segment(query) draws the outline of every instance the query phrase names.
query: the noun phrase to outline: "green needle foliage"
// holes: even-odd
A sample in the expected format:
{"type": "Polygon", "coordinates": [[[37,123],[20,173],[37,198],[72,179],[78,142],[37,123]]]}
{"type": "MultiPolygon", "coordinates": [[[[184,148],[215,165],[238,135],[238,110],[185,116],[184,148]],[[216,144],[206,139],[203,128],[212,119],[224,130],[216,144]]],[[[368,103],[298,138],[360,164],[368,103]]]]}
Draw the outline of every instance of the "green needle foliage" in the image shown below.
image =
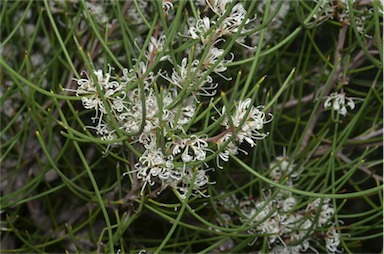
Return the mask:
{"type": "Polygon", "coordinates": [[[378,253],[382,252],[383,222],[383,78],[383,5],[379,0],[295,1],[176,0],[134,1],[12,1],[2,0],[0,13],[1,171],[1,253],[298,253],[302,252],[333,253],[378,253]]]}

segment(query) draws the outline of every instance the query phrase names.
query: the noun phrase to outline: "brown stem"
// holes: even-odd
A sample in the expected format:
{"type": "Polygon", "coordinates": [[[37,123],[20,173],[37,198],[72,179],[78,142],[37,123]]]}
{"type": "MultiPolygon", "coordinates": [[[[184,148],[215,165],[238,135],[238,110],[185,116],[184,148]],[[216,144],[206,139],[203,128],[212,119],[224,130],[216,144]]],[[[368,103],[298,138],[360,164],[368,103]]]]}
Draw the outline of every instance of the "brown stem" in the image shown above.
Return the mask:
{"type": "MultiPolygon", "coordinates": [[[[343,72],[341,61],[341,51],[343,48],[345,40],[348,27],[345,23],[343,25],[339,33],[338,40],[336,46],[334,57],[334,64],[337,65],[334,73],[332,77],[331,78],[330,83],[325,89],[324,96],[328,96],[334,86],[334,84],[338,78],[343,72]]],[[[299,152],[300,153],[304,150],[308,143],[319,118],[324,109],[322,108],[324,107],[319,107],[315,113],[312,120],[309,125],[302,142],[299,152]]]]}
{"type": "MultiPolygon", "coordinates": [[[[148,70],[153,64],[156,56],[156,50],[155,50],[153,51],[152,51],[149,57],[148,68],[147,66],[148,70]]],[[[160,26],[161,25],[160,20],[159,20],[154,31],[152,36],[156,39],[158,39],[159,34],[160,26]]]]}
{"type": "Polygon", "coordinates": [[[215,142],[224,136],[228,133],[230,132],[234,132],[231,129],[227,129],[217,135],[213,137],[207,138],[203,141],[209,142],[207,143],[214,142],[215,142]]]}
{"type": "MultiPolygon", "coordinates": [[[[120,200],[123,205],[129,201],[132,201],[136,199],[137,197],[137,193],[142,187],[142,183],[138,180],[137,176],[137,172],[133,172],[132,175],[133,180],[131,186],[131,188],[127,195],[125,196],[120,200]]],[[[135,159],[133,153],[129,153],[129,160],[130,164],[133,167],[135,159]]]]}
{"type": "MultiPolygon", "coordinates": [[[[293,107],[300,103],[305,103],[310,101],[314,99],[312,98],[317,98],[318,96],[324,88],[324,86],[319,87],[316,91],[305,96],[300,99],[293,99],[284,103],[278,104],[275,109],[279,109],[283,108],[285,109],[293,107]]],[[[362,50],[357,54],[355,55],[348,67],[348,70],[352,70],[357,68],[361,66],[367,59],[365,56],[365,52],[362,50]]],[[[378,54],[378,50],[372,50],[368,51],[371,55],[375,55],[378,54]]],[[[371,47],[374,43],[374,40],[370,40],[367,44],[367,48],[371,47]]],[[[301,79],[301,76],[300,78],[295,81],[298,81],[301,79]]]]}
{"type": "Polygon", "coordinates": [[[383,135],[383,128],[375,131],[373,131],[368,134],[364,136],[359,136],[354,138],[354,139],[348,141],[355,141],[366,140],[373,137],[380,135],[383,135]]]}
{"type": "Polygon", "coordinates": [[[299,102],[301,103],[305,103],[310,101],[314,99],[312,98],[316,98],[316,94],[324,88],[324,86],[321,86],[318,90],[301,98],[300,100],[296,99],[291,100],[282,104],[278,104],[276,107],[276,109],[280,109],[283,108],[285,109],[290,108],[296,106],[299,102]]]}
{"type": "MultiPolygon", "coordinates": [[[[383,177],[376,174],[371,171],[370,171],[368,167],[359,166],[358,168],[363,172],[367,174],[368,175],[372,176],[375,180],[379,182],[383,182],[383,177]]],[[[340,159],[347,163],[351,163],[353,161],[350,159],[345,155],[341,152],[340,152],[336,154],[340,159]]]]}

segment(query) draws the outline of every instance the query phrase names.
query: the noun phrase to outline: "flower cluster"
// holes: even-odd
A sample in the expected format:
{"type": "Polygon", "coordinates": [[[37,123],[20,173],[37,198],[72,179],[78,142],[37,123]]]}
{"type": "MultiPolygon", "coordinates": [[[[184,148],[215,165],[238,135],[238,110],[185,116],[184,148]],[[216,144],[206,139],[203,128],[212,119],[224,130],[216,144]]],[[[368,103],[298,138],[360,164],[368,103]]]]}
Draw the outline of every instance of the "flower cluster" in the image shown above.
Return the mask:
{"type": "MultiPolygon", "coordinates": [[[[206,0],[207,5],[208,5],[213,13],[217,15],[217,19],[223,18],[219,25],[213,32],[215,39],[217,39],[225,35],[231,35],[238,32],[240,28],[242,33],[247,31],[243,27],[251,22],[251,20],[245,17],[247,13],[242,3],[236,3],[231,9],[230,7],[234,1],[232,0],[216,0],[212,1],[206,0]]],[[[196,20],[193,18],[190,19],[190,23],[191,25],[188,32],[192,38],[197,39],[201,39],[202,43],[205,44],[207,43],[209,37],[205,37],[205,35],[216,22],[212,20],[208,17],[204,17],[201,19],[196,20]]]]}
{"type": "MultiPolygon", "coordinates": [[[[13,209],[16,203],[24,206],[40,218],[39,206],[48,207],[53,199],[39,199],[38,191],[55,183],[61,173],[82,171],[82,165],[73,165],[78,156],[66,160],[65,155],[79,152],[85,168],[93,172],[105,200],[122,220],[121,211],[128,215],[147,207],[151,210],[129,219],[145,221],[148,216],[167,218],[155,235],[166,235],[168,222],[183,220],[173,235],[182,236],[188,234],[194,221],[199,229],[192,242],[188,238],[164,239],[141,243],[122,241],[118,238],[94,237],[97,241],[89,241],[77,221],[70,219],[77,242],[64,240],[63,244],[71,253],[79,250],[107,252],[141,249],[140,253],[151,250],[179,252],[207,247],[212,253],[233,252],[303,253],[318,252],[338,253],[345,246],[359,249],[355,236],[348,240],[349,231],[363,239],[373,238],[362,224],[380,227],[371,213],[360,214],[365,223],[343,226],[339,218],[352,218],[349,208],[368,191],[360,191],[361,187],[368,186],[370,195],[376,194],[380,186],[370,184],[370,178],[383,182],[374,170],[382,158],[376,158],[376,146],[370,145],[381,132],[379,124],[382,120],[376,109],[383,104],[375,99],[382,51],[377,49],[383,20],[383,5],[374,0],[292,1],[268,0],[249,1],[239,0],[158,0],[100,1],[52,0],[41,3],[4,1],[5,39],[0,51],[4,85],[0,89],[2,121],[7,124],[2,132],[3,181],[0,190],[8,196],[4,212],[11,219],[4,223],[3,231],[14,231],[15,214],[21,209],[13,209]],[[19,202],[32,176],[39,180],[33,202],[19,202]],[[347,136],[343,128],[332,128],[333,123],[345,124],[346,120],[359,117],[362,123],[347,136]],[[355,113],[361,99],[372,105],[363,116],[355,113]],[[329,163],[329,138],[344,142],[337,146],[329,163]],[[291,157],[275,154],[285,146],[291,157]],[[352,177],[359,182],[350,189],[347,180],[352,177]],[[362,147],[347,148],[356,139],[362,147]],[[84,144],[75,151],[72,142],[84,144]],[[345,198],[340,204],[329,197],[345,198]],[[324,40],[324,29],[333,40],[324,40]],[[54,162],[63,162],[59,172],[54,162]],[[57,94],[62,87],[69,94],[57,94]],[[370,175],[360,181],[361,172],[370,175]],[[32,156],[24,151],[35,148],[32,156]],[[287,76],[290,66],[296,69],[287,76]],[[353,169],[342,175],[352,165],[353,169]]],[[[109,237],[121,223],[114,219],[107,228],[109,237]]],[[[10,248],[20,242],[20,236],[9,233],[10,248]]],[[[60,213],[50,221],[56,226],[66,220],[60,213]]],[[[40,220],[33,218],[28,228],[41,228],[40,220]]],[[[100,214],[100,207],[92,205],[90,214],[100,214]]],[[[38,233],[23,245],[40,241],[38,233]]],[[[94,182],[80,183],[79,188],[94,186],[94,182]]],[[[142,233],[139,227],[133,227],[131,234],[142,233]]],[[[103,221],[102,215],[99,219],[87,219],[88,223],[103,221]]],[[[372,205],[368,204],[372,213],[379,211],[372,205]]],[[[143,233],[136,238],[144,239],[149,234],[143,233]]],[[[42,249],[53,249],[45,244],[42,249]]]]}
{"type": "MultiPolygon", "coordinates": [[[[229,196],[221,193],[216,203],[222,210],[221,218],[227,218],[226,221],[221,220],[217,223],[222,226],[227,226],[239,220],[243,225],[251,226],[247,233],[266,235],[271,253],[296,253],[305,252],[309,250],[316,251],[311,245],[311,242],[315,242],[325,238],[325,246],[329,253],[339,252],[338,247],[340,243],[340,235],[335,227],[335,223],[331,221],[335,212],[329,198],[309,200],[304,200],[304,196],[300,198],[287,191],[280,189],[272,194],[272,190],[267,192],[263,193],[259,199],[250,199],[247,197],[240,201],[234,194],[229,196]],[[308,203],[304,208],[301,204],[304,202],[308,203]]],[[[279,156],[276,160],[270,163],[270,178],[274,181],[282,182],[290,187],[294,187],[294,181],[299,178],[302,168],[297,166],[285,156],[279,156]],[[281,178],[290,178],[288,180],[281,178]]]]}
{"type": "Polygon", "coordinates": [[[201,95],[208,96],[215,96],[215,90],[218,85],[213,83],[213,78],[206,74],[205,70],[200,69],[198,68],[199,64],[199,60],[195,60],[188,66],[188,58],[183,58],[180,65],[177,66],[177,69],[174,68],[170,77],[166,75],[161,76],[168,81],[173,85],[181,89],[187,89],[187,92],[193,93],[195,100],[198,101],[197,96],[201,95]]]}
{"type": "MultiPolygon", "coordinates": [[[[225,59],[224,50],[216,46],[219,42],[224,41],[224,36],[229,36],[241,30],[240,32],[247,32],[243,27],[251,21],[246,18],[246,11],[241,3],[237,3],[230,10],[229,8],[232,4],[233,0],[219,1],[211,1],[207,0],[206,3],[210,8],[213,13],[217,14],[216,21],[207,16],[196,18],[190,17],[188,20],[188,27],[183,37],[191,38],[197,42],[193,51],[188,52],[188,55],[196,58],[194,59],[184,57],[180,63],[174,63],[175,67],[170,75],[165,73],[160,73],[161,76],[175,86],[181,89],[185,89],[194,96],[195,100],[198,101],[197,96],[213,96],[215,95],[218,84],[214,83],[214,79],[211,75],[212,72],[227,80],[231,80],[221,74],[227,70],[226,65],[233,61],[235,55],[231,53],[231,59],[225,59]],[[224,18],[218,27],[213,28],[219,18],[224,18]]],[[[236,41],[241,44],[241,40],[236,41]]]]}
{"type": "Polygon", "coordinates": [[[345,93],[342,93],[332,92],[326,99],[324,103],[324,108],[331,108],[339,114],[343,116],[346,116],[347,112],[347,105],[352,111],[355,107],[355,104],[352,98],[345,97],[345,93]]]}
{"type": "MultiPolygon", "coordinates": [[[[95,111],[96,115],[91,119],[96,126],[86,126],[96,130],[96,134],[100,135],[102,140],[117,140],[117,130],[135,137],[134,143],[140,143],[145,150],[135,166],[138,178],[144,182],[143,189],[147,184],[152,186],[157,183],[168,186],[176,187],[180,184],[186,188],[193,176],[189,173],[195,170],[184,166],[178,167],[174,166],[174,160],[180,153],[183,163],[195,160],[204,160],[207,147],[207,142],[194,136],[188,138],[174,141],[167,135],[169,130],[185,132],[184,127],[195,113],[195,105],[183,104],[172,109],[167,109],[177,95],[177,91],[174,87],[156,94],[154,86],[155,77],[152,72],[142,80],[143,86],[128,90],[128,86],[135,82],[140,82],[140,78],[146,72],[147,66],[141,61],[136,71],[124,69],[121,77],[113,76],[111,72],[113,68],[109,67],[108,73],[103,74],[102,70],[94,70],[92,75],[87,74],[87,78],[76,80],[78,84],[76,95],[80,96],[84,108],[95,111]],[[169,152],[164,152],[159,143],[158,136],[161,132],[166,139],[169,152]],[[117,123],[118,129],[114,128],[113,121],[117,123]]],[[[194,185],[199,188],[208,182],[204,172],[198,169],[194,185]]],[[[123,145],[119,141],[111,145],[114,146],[123,145]]],[[[185,100],[186,104],[192,100],[185,100]]]]}
{"type": "MultiPolygon", "coordinates": [[[[160,29],[149,38],[147,47],[143,49],[144,61],[137,60],[132,68],[123,69],[121,75],[115,74],[114,68],[108,64],[108,71],[98,70],[87,70],[84,78],[76,79],[77,89],[67,89],[79,96],[85,109],[94,111],[95,115],[91,118],[93,125],[85,127],[93,130],[104,140],[110,141],[110,147],[125,146],[123,142],[114,141],[123,136],[129,136],[130,148],[136,149],[138,156],[129,172],[135,174],[142,183],[142,194],[147,186],[158,189],[158,193],[168,187],[175,189],[182,198],[186,198],[188,189],[192,188],[194,193],[204,194],[201,190],[210,182],[207,172],[208,166],[209,154],[217,154],[217,160],[229,161],[229,154],[235,155],[240,150],[237,146],[244,142],[254,147],[257,141],[265,138],[269,134],[263,132],[263,127],[272,120],[271,114],[267,121],[263,106],[254,107],[251,99],[247,98],[235,104],[235,113],[224,107],[221,111],[222,118],[220,133],[211,137],[201,134],[192,127],[196,123],[197,109],[202,97],[214,97],[219,84],[214,81],[216,75],[227,81],[231,80],[222,74],[227,71],[227,65],[236,57],[232,52],[226,52],[232,57],[225,59],[225,50],[216,47],[226,36],[245,31],[244,26],[250,22],[246,17],[246,10],[242,4],[231,1],[205,1],[211,11],[224,20],[214,29],[210,28],[217,22],[207,16],[197,20],[189,19],[188,36],[180,35],[180,39],[188,38],[196,42],[196,46],[188,50],[188,57],[180,57],[181,61],[169,54],[173,43],[168,43],[168,39],[160,29]],[[154,68],[154,63],[172,64],[173,68],[154,68]]],[[[172,15],[173,5],[171,1],[163,1],[164,16],[172,15]]]]}
{"type": "Polygon", "coordinates": [[[228,115],[228,111],[224,106],[222,110],[222,115],[225,115],[222,125],[226,128],[227,132],[222,137],[217,140],[218,147],[220,147],[224,144],[227,144],[225,149],[219,154],[219,158],[227,162],[230,154],[234,155],[238,154],[239,149],[234,140],[239,144],[246,142],[252,147],[256,145],[256,141],[264,139],[268,134],[261,131],[263,129],[264,125],[272,121],[272,114],[269,114],[269,119],[266,118],[266,114],[262,111],[264,106],[252,107],[252,100],[250,98],[239,102],[235,106],[235,113],[228,115]],[[236,133],[232,131],[236,129],[236,133]]]}
{"type": "MultiPolygon", "coordinates": [[[[261,140],[265,138],[269,133],[262,133],[263,125],[270,122],[272,119],[272,115],[270,114],[271,118],[267,120],[265,113],[261,110],[263,110],[263,106],[255,107],[251,105],[251,99],[249,98],[236,104],[236,109],[234,114],[230,116],[231,122],[226,116],[222,124],[226,129],[237,128],[236,137],[240,143],[245,141],[249,143],[252,147],[256,145],[255,140],[261,140]],[[231,128],[230,122],[234,125],[231,128]]],[[[223,109],[222,114],[226,114],[226,109],[224,105],[223,109]]]]}
{"type": "MultiPolygon", "coordinates": [[[[195,168],[184,165],[180,167],[175,166],[174,161],[174,156],[171,155],[165,156],[161,149],[155,142],[156,138],[152,137],[151,139],[151,143],[144,145],[146,150],[139,159],[139,162],[134,166],[138,172],[137,177],[143,181],[144,185],[148,184],[152,186],[157,183],[161,184],[160,189],[164,189],[167,187],[171,187],[178,191],[182,199],[187,197],[189,187],[193,182],[193,188],[202,195],[203,193],[199,191],[201,189],[209,183],[209,180],[205,170],[201,168],[201,165],[195,168]]],[[[204,157],[206,152],[202,151],[204,157]]],[[[179,151],[174,154],[180,153],[179,151]]]]}
{"type": "MultiPolygon", "coordinates": [[[[101,70],[94,70],[92,75],[86,74],[86,78],[77,79],[78,88],[74,91],[79,96],[85,109],[92,110],[96,112],[92,120],[95,126],[86,126],[95,130],[102,140],[110,140],[113,147],[122,145],[122,142],[113,142],[118,136],[119,131],[127,135],[131,135],[135,144],[144,151],[132,171],[137,172],[137,176],[143,183],[143,191],[146,186],[159,185],[160,190],[170,186],[178,191],[184,198],[192,180],[196,192],[210,182],[203,167],[204,167],[208,152],[215,153],[209,147],[208,138],[199,136],[192,133],[187,134],[186,126],[190,124],[196,110],[196,101],[187,97],[182,103],[174,107],[170,107],[178,95],[178,85],[174,83],[174,88],[163,89],[159,91],[155,90],[154,83],[157,76],[150,72],[146,78],[142,78],[147,69],[146,63],[140,62],[136,71],[124,69],[121,77],[112,75],[113,68],[109,65],[109,70],[106,74],[101,70]],[[128,87],[135,82],[143,82],[142,86],[129,90],[128,87]],[[200,162],[195,166],[187,166],[191,163],[200,162]],[[119,128],[113,125],[114,120],[119,128]]],[[[271,120],[265,120],[265,114],[261,111],[263,107],[252,107],[250,98],[243,102],[239,102],[236,107],[236,112],[231,116],[234,126],[230,129],[227,112],[223,108],[223,114],[227,114],[222,123],[225,128],[223,138],[217,140],[218,148],[234,134],[240,144],[245,141],[252,146],[256,145],[256,141],[264,138],[268,135],[261,132],[263,125],[271,120]],[[251,112],[246,113],[249,107],[251,112]],[[230,132],[233,128],[234,132],[230,132]]],[[[232,140],[219,156],[227,162],[230,154],[236,154],[237,146],[232,140]]]]}

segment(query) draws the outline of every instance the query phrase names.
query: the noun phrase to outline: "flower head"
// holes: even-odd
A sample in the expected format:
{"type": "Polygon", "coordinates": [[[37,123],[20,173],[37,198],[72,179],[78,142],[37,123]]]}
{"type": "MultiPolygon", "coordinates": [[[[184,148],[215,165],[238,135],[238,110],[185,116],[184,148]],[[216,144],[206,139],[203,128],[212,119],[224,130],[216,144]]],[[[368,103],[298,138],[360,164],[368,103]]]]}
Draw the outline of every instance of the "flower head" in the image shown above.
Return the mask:
{"type": "Polygon", "coordinates": [[[205,44],[207,43],[208,39],[207,35],[206,35],[210,28],[211,21],[210,21],[209,17],[200,18],[197,20],[196,20],[192,17],[188,19],[189,28],[188,30],[188,34],[195,40],[201,40],[202,43],[205,44]]]}
{"type": "MultiPolygon", "coordinates": [[[[245,141],[249,143],[252,147],[256,145],[255,140],[261,140],[265,138],[269,133],[262,133],[261,130],[263,128],[264,124],[269,123],[272,119],[267,120],[265,114],[262,110],[264,106],[255,107],[251,105],[251,99],[249,98],[236,104],[236,110],[232,116],[231,115],[233,125],[236,129],[236,136],[239,142],[241,143],[245,141]]],[[[227,129],[231,128],[229,120],[227,116],[222,123],[227,129]]],[[[223,106],[223,115],[226,111],[226,108],[223,106]]]]}
{"type": "MultiPolygon", "coordinates": [[[[163,78],[167,80],[172,84],[176,86],[182,90],[185,86],[191,91],[193,87],[197,87],[193,91],[193,96],[198,95],[211,96],[215,95],[217,84],[213,84],[213,80],[211,76],[207,75],[205,71],[197,68],[199,64],[199,60],[194,60],[190,65],[187,58],[183,58],[180,66],[178,64],[178,68],[173,70],[171,77],[165,76],[161,74],[163,78]]],[[[195,96],[195,100],[198,101],[196,97],[195,96]]]]}
{"type": "Polygon", "coordinates": [[[225,13],[227,5],[234,1],[232,0],[206,0],[206,2],[210,7],[213,12],[220,16],[221,16],[225,13]]]}
{"type": "Polygon", "coordinates": [[[102,96],[99,92],[103,93],[104,98],[113,104],[122,106],[120,103],[122,99],[125,95],[124,88],[125,90],[125,85],[118,82],[111,76],[111,70],[113,69],[109,64],[109,69],[108,73],[103,74],[103,70],[94,70],[92,77],[86,74],[87,78],[79,79],[74,79],[78,82],[78,87],[76,91],[76,95],[82,97],[81,100],[85,109],[94,109],[96,112],[96,119],[98,116],[98,111],[105,115],[106,109],[101,96],[102,96]],[[116,101],[115,103],[112,102],[116,101]]]}
{"type": "Polygon", "coordinates": [[[164,13],[164,14],[168,15],[170,11],[174,8],[173,3],[172,4],[171,0],[164,0],[162,1],[162,5],[164,13]]]}
{"type": "Polygon", "coordinates": [[[170,177],[169,170],[172,170],[174,168],[173,161],[173,156],[165,156],[161,150],[156,143],[156,138],[153,134],[149,143],[145,145],[146,150],[139,159],[139,163],[135,164],[135,168],[138,170],[137,176],[139,180],[140,178],[144,183],[142,190],[144,189],[147,184],[151,185],[151,186],[158,182],[164,181],[164,179],[168,179],[170,177]]]}
{"type": "MultiPolygon", "coordinates": [[[[247,12],[246,11],[241,3],[237,3],[232,9],[230,13],[224,20],[220,27],[221,33],[221,34],[226,35],[230,35],[236,33],[240,27],[244,20],[247,12]]],[[[248,18],[245,22],[247,25],[250,21],[248,18]]]]}
{"type": "Polygon", "coordinates": [[[320,213],[318,220],[318,225],[320,226],[324,225],[329,222],[332,217],[334,213],[334,209],[330,203],[329,204],[330,200],[329,198],[323,199],[323,202],[320,208],[321,201],[320,197],[312,202],[308,204],[306,208],[306,212],[311,213],[312,213],[314,217],[319,211],[320,213]]]}
{"type": "MultiPolygon", "coordinates": [[[[238,31],[243,22],[247,24],[252,20],[248,19],[245,19],[247,12],[241,3],[237,3],[230,11],[230,12],[221,23],[218,30],[218,36],[228,35],[232,35],[238,31]]],[[[226,11],[228,5],[234,1],[232,0],[206,0],[212,11],[220,17],[224,15],[226,11]]]]}
{"type": "Polygon", "coordinates": [[[174,156],[181,153],[181,158],[184,163],[187,163],[193,161],[197,161],[195,160],[201,161],[205,160],[208,143],[204,140],[194,135],[193,134],[190,138],[182,139],[176,141],[173,148],[172,152],[174,156]]]}
{"type": "MultiPolygon", "coordinates": [[[[149,61],[152,57],[153,59],[158,53],[162,51],[166,42],[166,38],[165,34],[161,34],[158,38],[151,37],[150,40],[150,42],[148,46],[148,51],[145,52],[145,55],[149,61]]],[[[163,61],[169,58],[169,55],[165,55],[161,57],[160,61],[163,61]]],[[[172,4],[169,2],[168,2],[168,3],[172,4]]]]}
{"type": "Polygon", "coordinates": [[[340,235],[336,230],[335,228],[329,228],[326,235],[325,241],[327,250],[331,253],[334,253],[341,252],[337,249],[341,242],[340,239],[340,235]]]}
{"type": "Polygon", "coordinates": [[[340,93],[334,92],[329,95],[326,99],[324,103],[324,108],[328,108],[332,107],[334,111],[338,112],[341,116],[346,116],[347,112],[347,105],[352,111],[355,107],[355,104],[352,98],[345,97],[345,93],[340,93]]]}

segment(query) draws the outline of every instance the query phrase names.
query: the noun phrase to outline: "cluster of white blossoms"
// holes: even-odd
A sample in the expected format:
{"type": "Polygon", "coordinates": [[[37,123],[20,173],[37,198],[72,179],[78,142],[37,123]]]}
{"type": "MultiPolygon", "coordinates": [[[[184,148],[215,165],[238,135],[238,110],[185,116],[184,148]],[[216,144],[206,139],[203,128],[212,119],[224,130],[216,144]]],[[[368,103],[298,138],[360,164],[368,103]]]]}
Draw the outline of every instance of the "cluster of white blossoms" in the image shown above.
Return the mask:
{"type": "Polygon", "coordinates": [[[345,97],[345,93],[342,93],[332,92],[326,99],[324,103],[324,108],[326,109],[331,107],[334,111],[343,116],[346,116],[347,112],[347,105],[352,111],[355,107],[355,104],[352,98],[345,97]]]}
{"type": "MultiPolygon", "coordinates": [[[[216,18],[215,20],[208,16],[195,18],[191,16],[188,20],[189,27],[186,31],[186,36],[200,41],[201,44],[196,46],[197,50],[203,50],[207,48],[211,51],[207,55],[213,55],[218,59],[224,52],[224,50],[218,50],[215,46],[215,44],[221,41],[225,41],[225,36],[230,36],[239,32],[240,36],[236,40],[237,43],[246,47],[249,47],[244,44],[245,37],[245,33],[250,32],[245,27],[253,21],[255,17],[251,19],[247,18],[247,12],[242,3],[234,3],[237,1],[229,0],[206,0],[206,3],[216,18]],[[218,26],[216,26],[218,19],[220,22],[218,26]]],[[[228,63],[233,60],[233,56],[231,60],[226,60],[222,59],[221,61],[227,61],[224,63],[228,63]]],[[[214,64],[220,65],[220,60],[214,64]]],[[[215,70],[216,74],[218,71],[216,68],[215,70]]],[[[226,69],[222,69],[223,72],[226,69]]]]}
{"type": "MultiPolygon", "coordinates": [[[[245,100],[240,102],[235,105],[235,112],[228,117],[225,106],[223,107],[222,111],[222,115],[226,115],[221,124],[226,128],[227,132],[220,138],[216,142],[220,148],[223,144],[227,144],[224,150],[219,153],[219,158],[228,162],[230,154],[234,155],[238,154],[239,148],[234,142],[235,141],[239,144],[246,142],[252,147],[256,145],[256,141],[264,139],[268,134],[263,132],[262,131],[264,125],[272,121],[272,114],[268,114],[270,119],[267,119],[266,115],[263,111],[263,106],[256,107],[252,106],[252,100],[249,98],[245,100]],[[230,131],[236,128],[236,132],[230,131]]],[[[246,153],[245,151],[242,152],[246,153]]]]}
{"type": "MultiPolygon", "coordinates": [[[[329,198],[310,200],[304,200],[306,197],[297,197],[288,191],[279,189],[274,195],[271,191],[266,192],[258,199],[250,199],[246,197],[241,201],[234,195],[226,196],[223,192],[219,197],[224,196],[215,203],[224,211],[221,215],[220,218],[227,218],[226,221],[221,220],[218,224],[224,226],[240,221],[244,225],[251,226],[247,233],[254,234],[266,235],[271,253],[297,253],[311,251],[318,252],[311,246],[311,242],[316,242],[325,240],[325,247],[329,253],[334,253],[339,252],[338,247],[340,243],[340,235],[336,228],[332,219],[335,212],[329,198]],[[301,205],[304,201],[308,204],[304,207],[301,205]]],[[[298,179],[302,168],[298,167],[295,163],[284,156],[278,156],[276,160],[270,163],[270,179],[290,187],[294,187],[294,181],[298,179]]]]}
{"type": "MultiPolygon", "coordinates": [[[[263,132],[263,127],[272,120],[272,114],[267,121],[263,106],[254,107],[250,98],[234,103],[235,110],[222,108],[222,128],[220,133],[210,138],[193,127],[196,122],[198,104],[203,96],[212,98],[216,93],[218,85],[214,80],[214,74],[225,80],[231,80],[222,74],[227,70],[226,64],[230,63],[235,56],[229,51],[230,60],[224,59],[224,50],[215,46],[225,36],[238,32],[241,27],[251,21],[246,18],[246,11],[241,3],[234,4],[233,1],[206,1],[207,4],[216,16],[225,20],[214,30],[210,32],[210,26],[216,23],[208,17],[191,21],[187,37],[195,40],[197,46],[187,52],[188,56],[182,57],[180,63],[170,56],[167,39],[160,29],[149,40],[147,48],[143,50],[144,61],[137,61],[132,69],[123,69],[121,75],[117,75],[113,67],[108,64],[108,71],[98,70],[88,70],[83,78],[75,80],[78,86],[76,90],[66,89],[74,92],[80,97],[84,108],[96,112],[91,119],[93,124],[85,127],[93,130],[104,140],[110,141],[107,150],[111,147],[124,146],[124,142],[112,142],[123,136],[129,136],[130,147],[136,150],[139,155],[129,172],[135,174],[142,183],[141,194],[148,186],[156,189],[159,193],[167,187],[174,188],[182,198],[187,197],[189,187],[196,193],[203,195],[202,189],[210,182],[207,173],[210,169],[207,164],[208,160],[220,158],[228,162],[230,154],[235,155],[238,151],[238,145],[245,142],[254,147],[257,141],[265,138],[269,134],[263,132]],[[153,64],[159,62],[172,64],[174,68],[155,69],[153,64]]],[[[171,13],[173,6],[171,2],[165,1],[162,6],[165,14],[171,13]]],[[[181,34],[181,40],[187,36],[181,34]]]]}
{"type": "MultiPolygon", "coordinates": [[[[147,184],[151,186],[159,182],[163,188],[171,186],[185,193],[193,177],[192,171],[197,173],[193,184],[198,189],[208,183],[208,179],[204,172],[199,166],[192,168],[174,161],[180,157],[181,161],[185,163],[196,160],[204,160],[208,145],[204,140],[192,135],[185,139],[175,138],[175,133],[185,133],[184,126],[190,123],[191,118],[195,113],[196,105],[186,104],[194,101],[187,98],[184,103],[171,109],[167,108],[177,96],[178,92],[175,88],[164,89],[159,95],[154,87],[155,78],[152,72],[146,77],[141,76],[146,72],[146,63],[140,62],[137,71],[124,69],[121,77],[111,75],[113,67],[109,67],[109,72],[105,73],[101,70],[94,70],[92,75],[87,74],[86,78],[76,80],[78,84],[76,95],[80,96],[84,108],[96,111],[95,116],[91,118],[95,126],[86,126],[91,129],[95,129],[97,134],[104,140],[112,141],[118,138],[117,131],[113,124],[114,120],[119,130],[128,135],[132,135],[132,143],[137,145],[139,150],[144,150],[133,171],[137,173],[137,177],[143,181],[143,189],[147,184]],[[143,85],[132,89],[128,87],[135,82],[143,82],[143,85]],[[157,139],[161,134],[166,143],[165,147],[161,147],[161,141],[157,139]]],[[[123,142],[115,142],[111,146],[120,146],[123,142]]]]}

